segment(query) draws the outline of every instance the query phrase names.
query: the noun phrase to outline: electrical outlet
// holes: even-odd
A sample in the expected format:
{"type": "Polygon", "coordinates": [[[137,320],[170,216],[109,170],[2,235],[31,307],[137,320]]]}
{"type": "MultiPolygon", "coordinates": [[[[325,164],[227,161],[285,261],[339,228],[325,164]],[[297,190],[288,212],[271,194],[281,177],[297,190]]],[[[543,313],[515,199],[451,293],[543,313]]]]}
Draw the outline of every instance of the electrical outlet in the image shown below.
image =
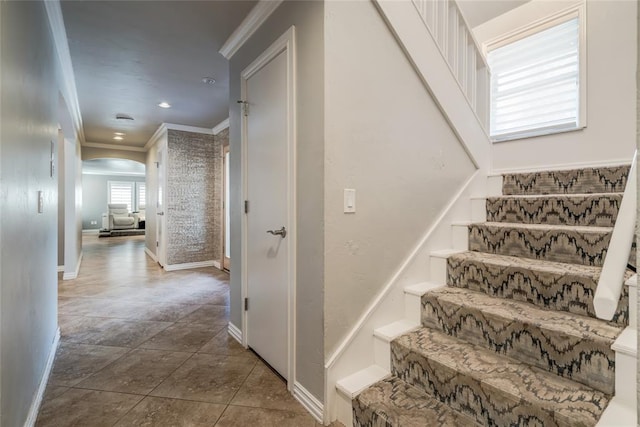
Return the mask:
{"type": "Polygon", "coordinates": [[[91,225],[97,225],[97,221],[96,220],[92,220],[91,223],[91,225]]]}

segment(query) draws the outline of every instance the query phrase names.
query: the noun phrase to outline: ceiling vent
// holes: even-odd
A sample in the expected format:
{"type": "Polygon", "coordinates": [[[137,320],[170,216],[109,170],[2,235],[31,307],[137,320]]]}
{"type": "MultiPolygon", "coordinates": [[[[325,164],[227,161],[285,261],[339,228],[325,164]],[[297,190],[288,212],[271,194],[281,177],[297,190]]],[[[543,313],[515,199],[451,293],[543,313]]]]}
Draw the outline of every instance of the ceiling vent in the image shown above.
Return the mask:
{"type": "Polygon", "coordinates": [[[134,118],[127,114],[119,113],[116,115],[116,119],[121,120],[134,120],[134,118]]]}

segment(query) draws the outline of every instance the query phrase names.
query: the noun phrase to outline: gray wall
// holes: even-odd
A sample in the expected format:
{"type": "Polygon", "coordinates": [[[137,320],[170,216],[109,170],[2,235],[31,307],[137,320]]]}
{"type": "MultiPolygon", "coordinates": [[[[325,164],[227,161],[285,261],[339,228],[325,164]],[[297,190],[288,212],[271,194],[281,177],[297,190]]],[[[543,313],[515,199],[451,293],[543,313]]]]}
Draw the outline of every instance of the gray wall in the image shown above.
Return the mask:
{"type": "Polygon", "coordinates": [[[285,1],[230,60],[230,118],[231,254],[231,323],[241,328],[241,277],[239,268],[241,256],[240,226],[242,217],[241,182],[241,146],[240,113],[236,103],[240,96],[240,73],[292,25],[296,26],[297,60],[297,200],[297,294],[296,363],[297,381],[322,402],[324,398],[323,341],[323,281],[324,251],[323,247],[324,115],[324,2],[285,1]]]}
{"type": "Polygon", "coordinates": [[[0,4],[1,34],[0,120],[2,124],[0,132],[0,240],[3,244],[0,254],[0,424],[7,426],[23,426],[43,373],[57,327],[57,177],[49,176],[50,141],[57,142],[58,103],[57,73],[59,69],[43,2],[2,2],[0,4]],[[37,213],[37,194],[40,190],[44,192],[44,213],[37,213]]]}
{"type": "Polygon", "coordinates": [[[126,159],[136,161],[144,164],[148,155],[143,151],[119,150],[91,147],[84,146],[82,150],[82,160],[87,160],[107,158],[122,159],[126,159]]]}
{"type": "Polygon", "coordinates": [[[107,213],[108,197],[108,181],[116,181],[145,182],[145,176],[99,175],[83,174],[82,179],[83,200],[82,211],[82,228],[86,230],[93,229],[100,229],[102,226],[102,213],[107,213]],[[97,221],[97,224],[91,225],[92,220],[97,221]]]}
{"type": "Polygon", "coordinates": [[[59,267],[64,265],[64,258],[65,222],[65,213],[64,190],[64,135],[62,131],[58,131],[57,148],[57,164],[58,188],[58,261],[57,263],[59,267]]]}
{"type": "Polygon", "coordinates": [[[171,265],[216,260],[220,260],[220,225],[221,159],[221,147],[217,145],[213,135],[172,130],[168,130],[167,191],[166,206],[167,248],[167,264],[171,265]]]}

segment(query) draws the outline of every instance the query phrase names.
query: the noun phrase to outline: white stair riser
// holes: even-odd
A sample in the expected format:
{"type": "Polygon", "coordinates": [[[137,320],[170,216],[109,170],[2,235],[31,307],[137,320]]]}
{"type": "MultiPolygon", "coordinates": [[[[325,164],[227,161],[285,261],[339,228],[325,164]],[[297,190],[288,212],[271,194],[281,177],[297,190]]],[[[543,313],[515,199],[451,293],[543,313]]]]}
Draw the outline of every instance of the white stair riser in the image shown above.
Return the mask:
{"type": "Polygon", "coordinates": [[[419,324],[421,321],[421,298],[416,295],[405,293],[404,297],[405,301],[405,317],[406,319],[419,324]]]}
{"type": "Polygon", "coordinates": [[[498,197],[503,195],[502,193],[503,177],[500,175],[496,176],[489,176],[487,180],[487,197],[498,197]]]}
{"type": "Polygon", "coordinates": [[[442,257],[430,256],[430,276],[431,282],[439,284],[446,284],[447,276],[447,259],[442,257]]]}
{"type": "Polygon", "coordinates": [[[386,370],[389,371],[391,370],[390,361],[390,343],[379,337],[374,336],[374,360],[377,365],[386,370]]]}
{"type": "Polygon", "coordinates": [[[467,225],[452,225],[452,245],[453,249],[457,250],[464,251],[468,250],[469,246],[469,230],[467,225]]]}
{"type": "Polygon", "coordinates": [[[353,422],[352,401],[341,393],[336,393],[337,397],[337,415],[338,421],[347,426],[353,426],[353,422]]]}
{"type": "Polygon", "coordinates": [[[487,215],[486,208],[486,199],[471,199],[471,222],[475,223],[478,222],[486,222],[487,215]]]}
{"type": "Polygon", "coordinates": [[[616,352],[615,363],[615,396],[623,405],[634,405],[635,407],[637,396],[636,390],[637,384],[637,358],[620,352],[616,352]]]}

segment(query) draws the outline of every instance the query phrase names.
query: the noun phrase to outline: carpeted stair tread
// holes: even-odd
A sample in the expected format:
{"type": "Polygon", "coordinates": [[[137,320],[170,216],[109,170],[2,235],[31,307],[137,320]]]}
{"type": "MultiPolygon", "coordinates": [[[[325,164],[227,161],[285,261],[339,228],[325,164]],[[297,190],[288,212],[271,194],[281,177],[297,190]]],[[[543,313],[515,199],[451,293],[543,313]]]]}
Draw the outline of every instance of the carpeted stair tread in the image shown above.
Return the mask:
{"type": "Polygon", "coordinates": [[[539,195],[518,195],[487,198],[486,204],[487,212],[487,220],[491,222],[515,222],[519,223],[611,227],[615,224],[622,198],[622,193],[597,193],[592,194],[560,195],[543,196],[539,195]]]}
{"type": "Polygon", "coordinates": [[[493,297],[466,289],[449,287],[429,292],[422,297],[422,324],[426,327],[434,328],[450,335],[567,378],[580,382],[608,394],[613,394],[614,382],[615,353],[610,347],[623,329],[601,320],[559,311],[544,310],[527,303],[493,297]]]}
{"type": "Polygon", "coordinates": [[[560,262],[597,266],[602,266],[611,237],[612,227],[600,227],[529,224],[488,222],[469,225],[469,250],[483,252],[560,262]]]}
{"type": "Polygon", "coordinates": [[[428,425],[447,427],[474,426],[480,426],[474,420],[457,412],[424,391],[410,385],[396,377],[391,377],[375,384],[364,391],[353,400],[354,427],[375,426],[404,427],[421,427],[428,425]]]}
{"type": "Polygon", "coordinates": [[[503,175],[503,194],[507,195],[526,194],[564,194],[595,193],[623,192],[625,187],[630,167],[627,165],[610,167],[586,168],[569,170],[532,172],[507,174],[503,175]]]}
{"type": "MultiPolygon", "coordinates": [[[[491,296],[527,302],[548,310],[558,310],[586,316],[595,317],[593,298],[602,268],[598,267],[546,261],[480,252],[467,251],[449,256],[447,260],[447,285],[483,292],[491,296]]],[[[629,309],[628,302],[628,291],[625,286],[613,322],[624,327],[628,324],[629,309]]],[[[628,269],[625,280],[634,274],[628,269]]]]}
{"type": "Polygon", "coordinates": [[[398,338],[392,342],[392,368],[393,374],[414,386],[419,387],[455,409],[485,425],[585,426],[594,426],[608,403],[609,397],[603,393],[578,383],[541,370],[428,328],[422,328],[398,338]]]}

